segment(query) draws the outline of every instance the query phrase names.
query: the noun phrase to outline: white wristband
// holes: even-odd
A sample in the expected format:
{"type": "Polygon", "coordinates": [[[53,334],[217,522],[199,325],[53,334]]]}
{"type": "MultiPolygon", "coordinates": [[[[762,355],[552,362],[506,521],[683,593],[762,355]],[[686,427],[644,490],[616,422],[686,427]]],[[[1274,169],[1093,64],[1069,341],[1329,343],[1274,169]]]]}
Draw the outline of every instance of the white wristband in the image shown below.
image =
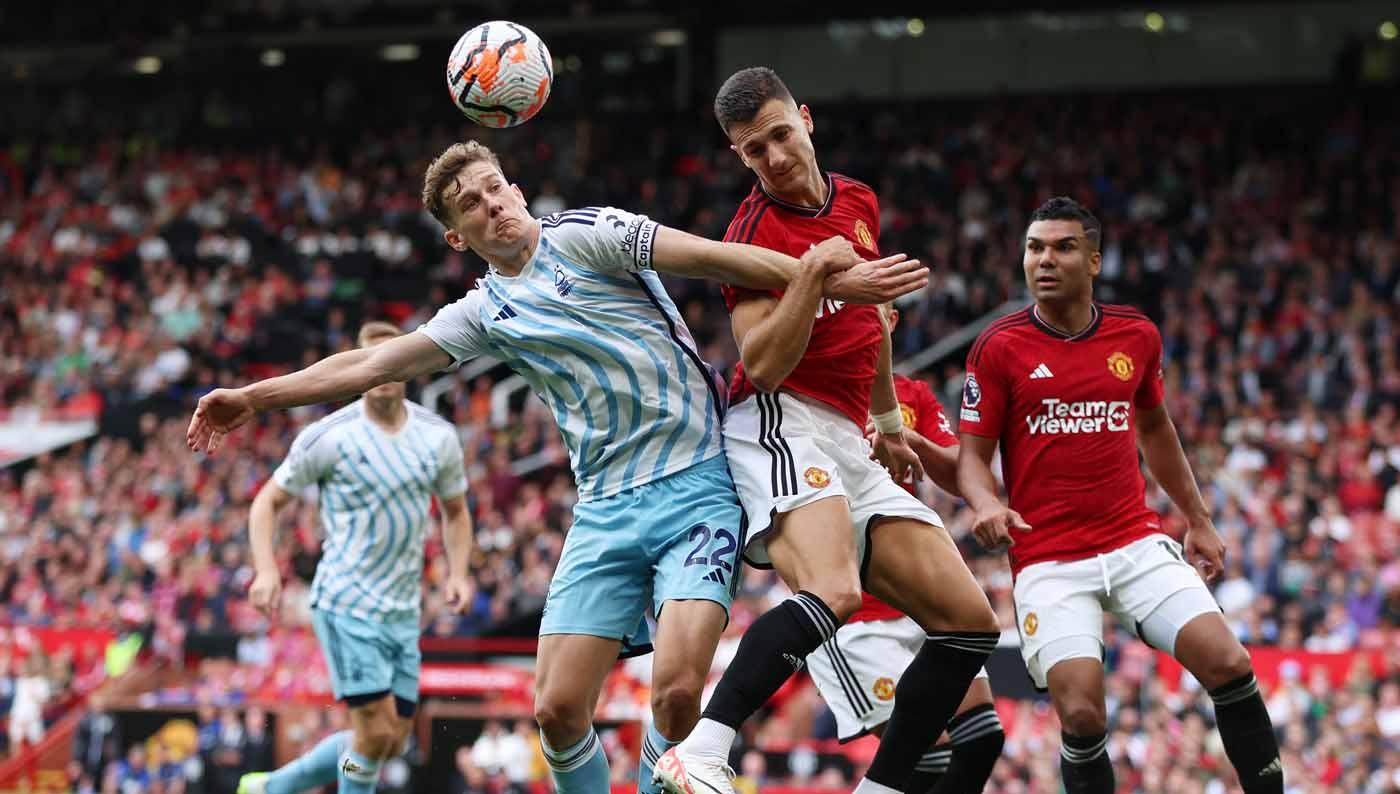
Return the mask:
{"type": "Polygon", "coordinates": [[[901,408],[897,407],[885,413],[871,415],[878,433],[886,435],[898,433],[904,428],[903,413],[901,408]]]}

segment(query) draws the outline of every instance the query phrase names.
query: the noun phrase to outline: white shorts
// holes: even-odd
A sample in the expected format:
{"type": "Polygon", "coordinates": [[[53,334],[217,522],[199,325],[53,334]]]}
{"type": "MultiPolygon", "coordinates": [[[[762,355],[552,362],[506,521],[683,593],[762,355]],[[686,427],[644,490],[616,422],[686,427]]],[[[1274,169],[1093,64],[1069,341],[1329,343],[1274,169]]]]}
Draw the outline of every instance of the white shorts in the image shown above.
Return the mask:
{"type": "Polygon", "coordinates": [[[1104,611],[1110,612],[1151,646],[1172,654],[1177,632],[1196,616],[1220,609],[1194,567],[1184,560],[1180,544],[1164,534],[1153,534],[1108,553],[1076,561],[1036,563],[1022,570],[1016,578],[1013,591],[1023,658],[1036,688],[1047,689],[1047,674],[1054,664],[1070,658],[1102,657],[1104,611]]]}
{"type": "Polygon", "coordinates": [[[736,487],[749,521],[744,557],[752,565],[762,568],[772,567],[765,547],[774,516],[833,495],[845,496],[851,513],[857,556],[864,570],[870,525],[882,517],[908,517],[942,528],[939,515],[897,484],[880,464],[869,458],[871,447],[859,428],[847,417],[823,403],[786,392],[774,394],[758,393],[731,407],[724,418],[723,433],[725,451],[736,487]]]}
{"type": "MultiPolygon", "coordinates": [[[[906,616],[892,620],[864,621],[843,624],[834,637],[806,657],[807,668],[821,695],[836,718],[839,739],[844,743],[859,737],[888,721],[893,710],[896,684],[923,644],[926,636],[916,622],[906,616]]],[[[978,673],[977,678],[987,678],[985,667],[978,673]]]]}

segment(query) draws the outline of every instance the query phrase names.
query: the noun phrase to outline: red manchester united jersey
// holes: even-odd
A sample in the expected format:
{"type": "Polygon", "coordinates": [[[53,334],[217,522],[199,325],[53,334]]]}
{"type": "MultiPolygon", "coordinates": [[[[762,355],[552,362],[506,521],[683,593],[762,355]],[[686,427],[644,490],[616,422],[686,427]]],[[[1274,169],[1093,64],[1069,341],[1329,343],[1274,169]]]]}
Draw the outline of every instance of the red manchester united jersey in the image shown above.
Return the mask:
{"type": "MultiPolygon", "coordinates": [[[[812,245],[835,235],[847,238],[863,258],[878,259],[879,210],[877,197],[867,185],[838,174],[827,173],[827,201],[819,208],[797,206],[771,196],[757,184],[738,209],[723,240],[748,243],[799,257],[812,245]]],[[[868,418],[870,393],[876,369],[882,327],[876,307],[822,299],[807,348],[801,360],[780,387],[827,403],[863,428],[868,418]]],[[[730,403],[738,403],[756,391],[739,363],[731,384],[730,403]]],[[[726,285],[722,289],[729,310],[745,297],[756,294],[782,298],[782,290],[752,290],[726,285]]]]}
{"type": "Polygon", "coordinates": [[[1159,518],[1146,504],[1134,427],[1136,410],[1154,408],[1162,402],[1161,338],[1152,321],[1129,307],[1095,304],[1092,323],[1083,331],[1069,337],[1041,321],[1033,306],[992,323],[975,341],[968,355],[959,431],[999,439],[1003,473],[1011,505],[1033,528],[1028,533],[1012,529],[1014,544],[1009,553],[1013,574],[1036,562],[1079,560],[1113,550],[1161,529],[1159,518]]]}
{"type": "MultiPolygon", "coordinates": [[[[953,433],[940,403],[925,381],[913,379],[896,374],[893,379],[905,425],[939,446],[946,447],[957,445],[959,440],[953,433]]],[[[847,622],[888,620],[900,618],[904,614],[867,592],[862,592],[862,604],[858,611],[849,618],[847,622]]],[[[901,485],[912,494],[916,493],[915,482],[911,478],[901,485]]]]}

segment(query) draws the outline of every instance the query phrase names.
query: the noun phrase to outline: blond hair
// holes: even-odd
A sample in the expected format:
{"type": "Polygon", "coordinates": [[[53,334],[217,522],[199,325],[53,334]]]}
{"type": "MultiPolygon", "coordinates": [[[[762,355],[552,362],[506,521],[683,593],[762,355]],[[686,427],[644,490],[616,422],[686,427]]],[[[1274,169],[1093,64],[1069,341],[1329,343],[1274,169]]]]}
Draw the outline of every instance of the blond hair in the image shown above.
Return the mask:
{"type": "Polygon", "coordinates": [[[461,172],[470,164],[483,161],[491,163],[498,171],[502,170],[498,157],[486,146],[474,140],[452,144],[432,161],[425,172],[422,194],[422,203],[432,216],[445,226],[450,227],[452,223],[449,206],[444,199],[444,192],[449,185],[453,185],[461,172]]]}
{"type": "Polygon", "coordinates": [[[357,341],[360,348],[364,348],[402,335],[402,331],[396,326],[388,322],[382,321],[370,321],[362,325],[358,333],[357,341]]]}

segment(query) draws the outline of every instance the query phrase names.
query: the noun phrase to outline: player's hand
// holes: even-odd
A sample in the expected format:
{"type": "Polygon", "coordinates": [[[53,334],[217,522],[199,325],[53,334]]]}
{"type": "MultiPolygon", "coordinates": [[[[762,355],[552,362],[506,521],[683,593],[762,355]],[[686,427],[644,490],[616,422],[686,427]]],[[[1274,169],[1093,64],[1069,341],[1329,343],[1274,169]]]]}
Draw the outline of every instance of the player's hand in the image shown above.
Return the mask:
{"type": "Polygon", "coordinates": [[[809,247],[800,260],[806,266],[817,268],[828,275],[837,272],[846,270],[861,262],[862,258],[855,250],[850,241],[841,236],[833,236],[809,247]]]}
{"type": "Polygon", "coordinates": [[[1018,512],[1004,505],[998,504],[995,508],[985,511],[979,511],[974,517],[972,532],[981,546],[989,551],[1000,551],[1014,545],[1014,541],[1010,534],[1012,527],[1021,531],[1030,531],[1031,527],[1018,512]]]}
{"type": "Polygon", "coordinates": [[[255,413],[251,400],[242,389],[215,389],[200,399],[187,430],[187,444],[191,450],[212,453],[216,451],[225,435],[250,420],[255,413]]]}
{"type": "Polygon", "coordinates": [[[1183,546],[1187,561],[1191,563],[1205,582],[1210,583],[1219,578],[1223,572],[1225,545],[1209,518],[1202,522],[1188,526],[1183,539],[1183,546]]]}
{"type": "Polygon", "coordinates": [[[902,483],[911,478],[916,481],[922,481],[924,473],[921,461],[910,445],[902,428],[898,433],[890,434],[875,433],[872,442],[871,459],[878,461],[890,474],[896,483],[902,483]]]}
{"type": "Polygon", "coordinates": [[[827,276],[823,286],[823,293],[826,297],[854,304],[876,305],[888,302],[903,295],[922,289],[928,284],[929,270],[916,259],[909,259],[902,253],[879,259],[861,262],[847,269],[827,276]]]}
{"type": "Polygon", "coordinates": [[[273,617],[279,612],[282,592],[282,584],[279,572],[275,570],[257,571],[249,590],[249,598],[253,606],[269,617],[273,617]]]}
{"type": "Polygon", "coordinates": [[[448,578],[444,585],[444,594],[447,605],[454,614],[463,614],[471,603],[473,587],[471,582],[467,577],[453,576],[448,578]]]}

